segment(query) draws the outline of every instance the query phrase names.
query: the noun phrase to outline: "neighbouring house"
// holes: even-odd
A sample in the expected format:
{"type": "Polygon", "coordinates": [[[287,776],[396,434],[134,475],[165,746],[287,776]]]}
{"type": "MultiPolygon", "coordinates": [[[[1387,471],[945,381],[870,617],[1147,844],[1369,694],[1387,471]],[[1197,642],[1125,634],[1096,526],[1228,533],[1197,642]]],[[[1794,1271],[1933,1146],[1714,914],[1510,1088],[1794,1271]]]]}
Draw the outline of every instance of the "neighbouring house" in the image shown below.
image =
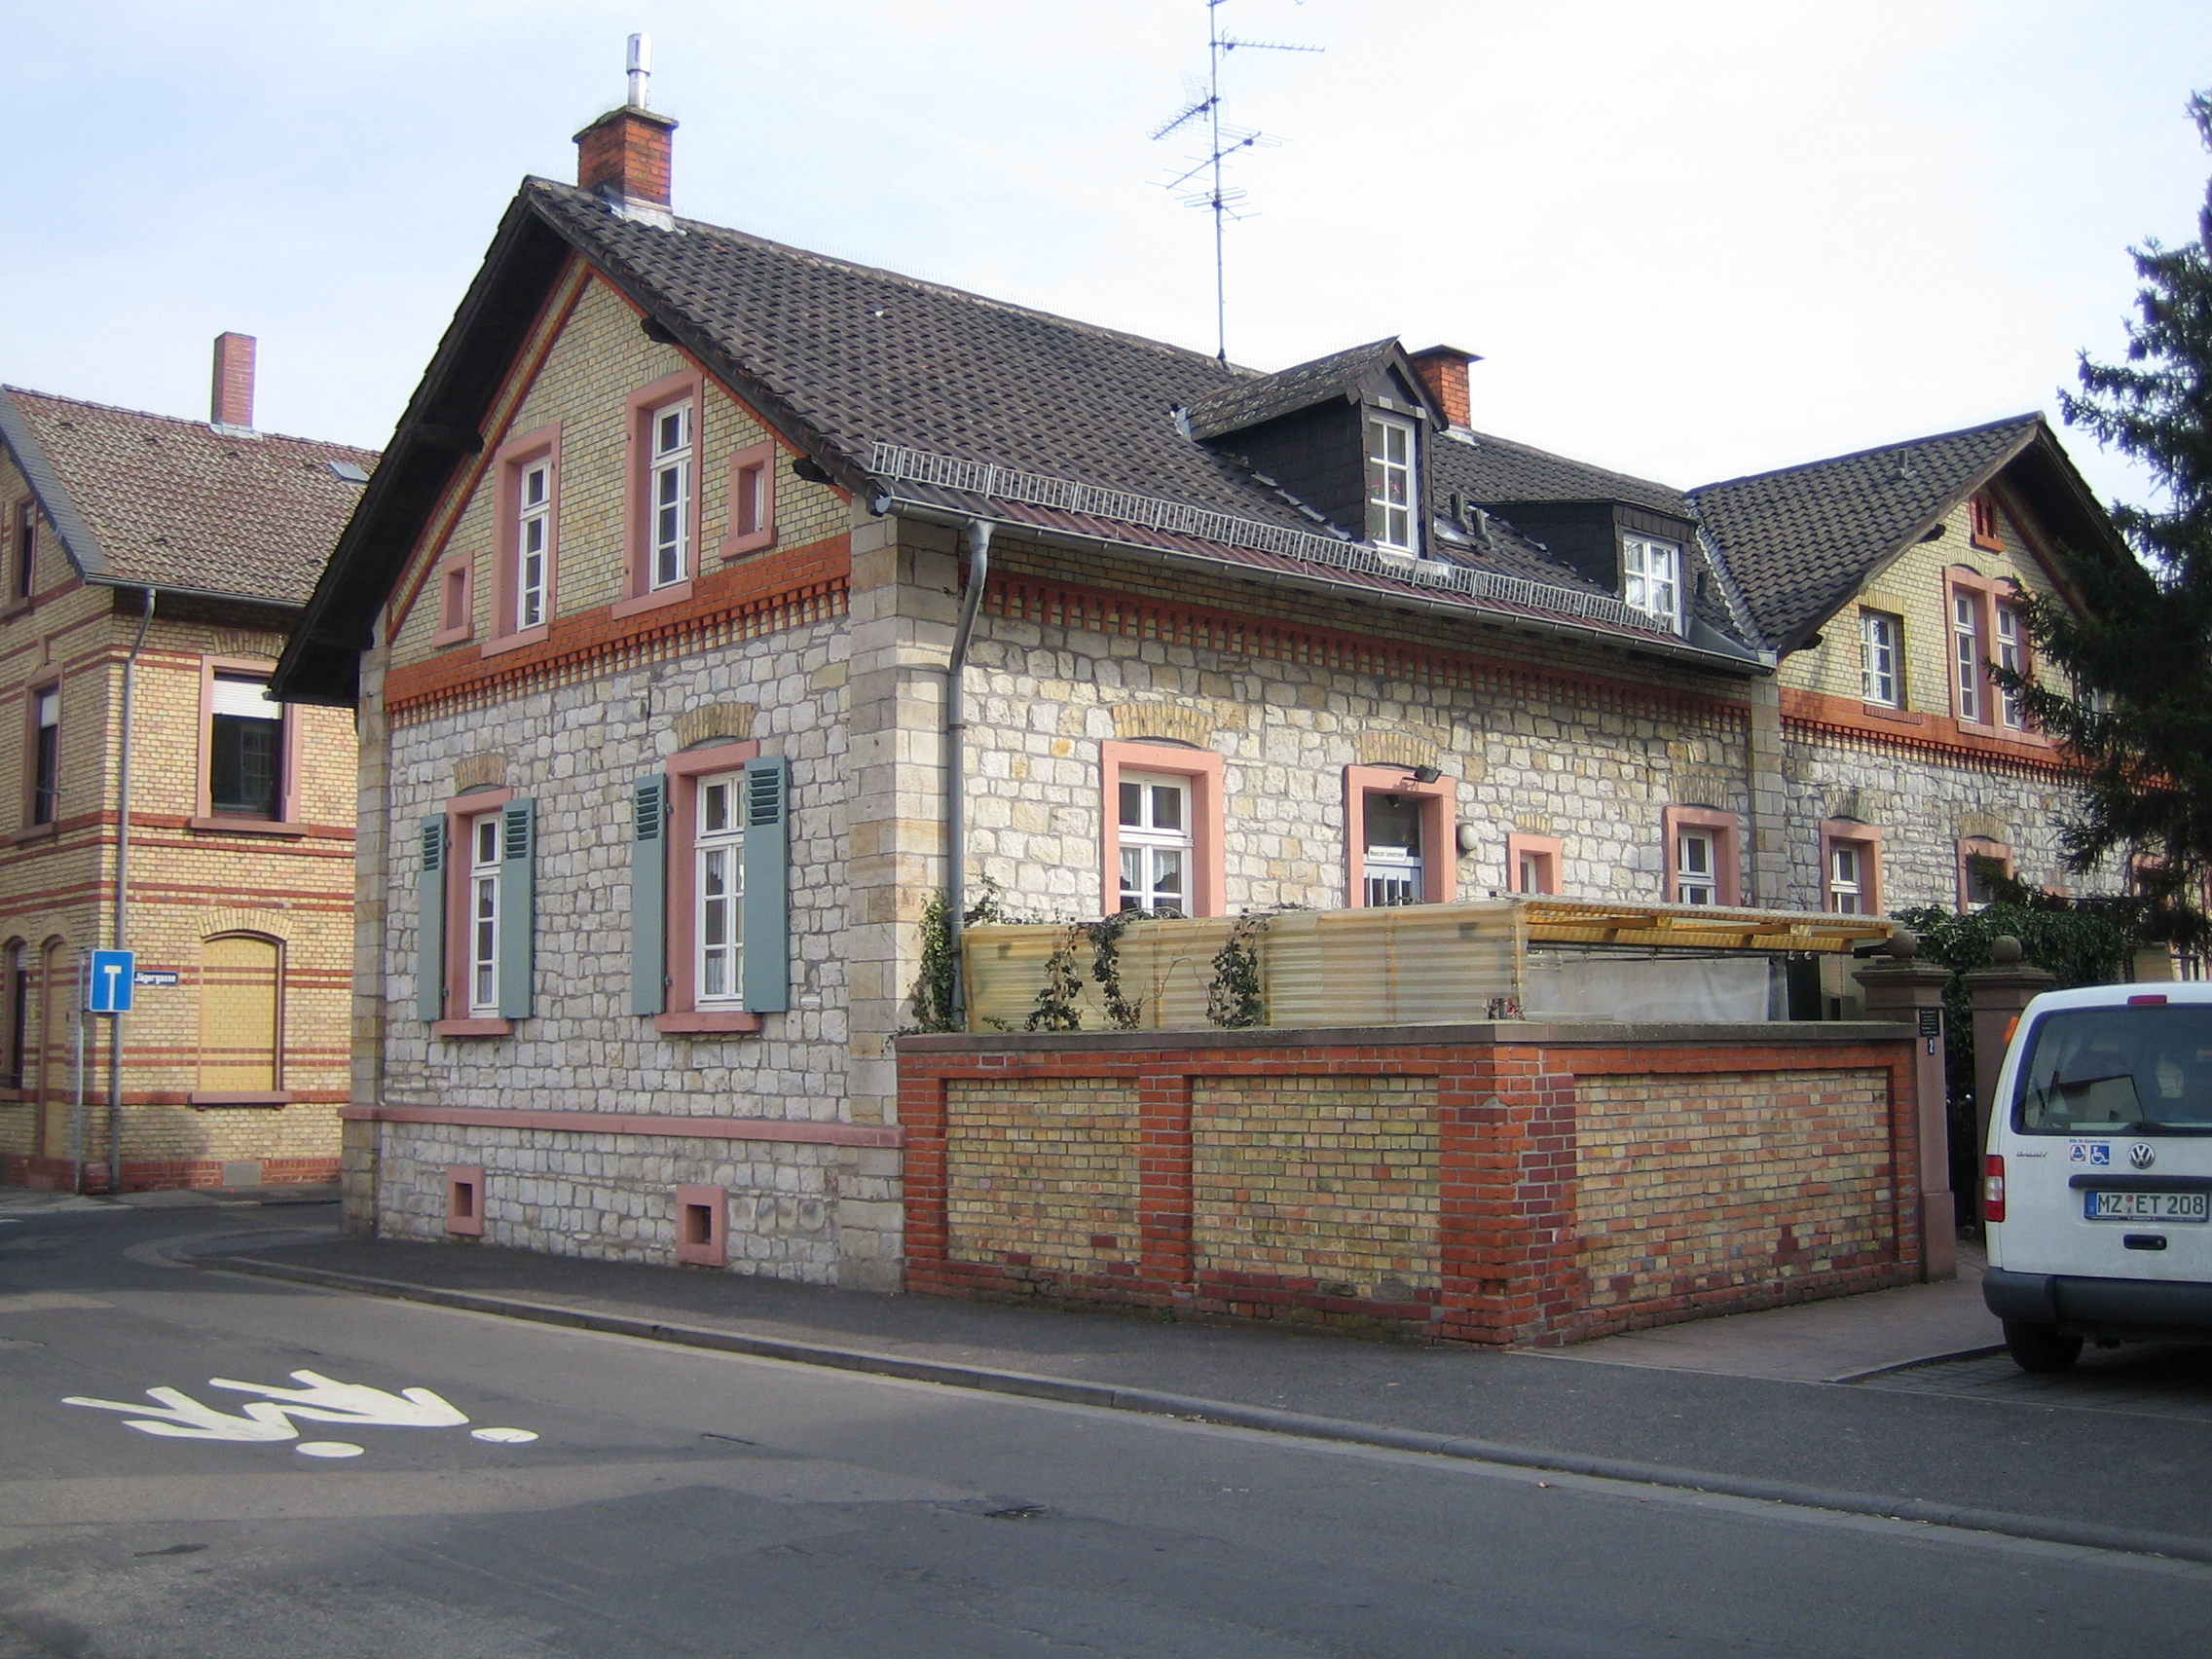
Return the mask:
{"type": "Polygon", "coordinates": [[[267,692],[278,653],[377,461],[370,451],[262,432],[253,426],[254,339],[233,332],[217,339],[210,419],[171,419],[10,387],[0,388],[0,700],[14,735],[0,750],[0,775],[15,803],[0,862],[0,1161],[11,1183],[88,1190],[329,1182],[337,1174],[340,1104],[346,1099],[355,780],[350,724],[343,711],[279,705],[267,692]],[[129,1014],[78,1016],[89,951],[132,949],[139,976],[129,1014]]]}
{"type": "MultiPolygon", "coordinates": [[[[2034,416],[1687,492],[1580,464],[1472,428],[1471,352],[1380,341],[1274,374],[673,215],[670,119],[632,103],[579,133],[579,184],[525,180],[286,650],[276,694],[356,710],[362,752],[355,1076],[346,1134],[352,1227],[898,1288],[922,1202],[942,1248],[1020,1268],[1032,1253],[975,1220],[999,1176],[962,1175],[937,1107],[927,1169],[911,1160],[900,1086],[971,1103],[970,1133],[1016,1139],[1093,1101],[1124,1139],[1164,1058],[1024,1094],[1070,1070],[1049,1037],[906,1037],[931,896],[995,882],[1009,910],[1035,915],[1428,905],[1486,894],[1871,916],[1903,903],[1964,901],[1968,852],[2054,876],[2064,764],[1989,688],[1986,663],[2020,651],[2011,587],[2052,592],[2051,547],[2118,544],[2046,425],[2034,416]],[[958,1045],[982,1045],[1001,1092],[951,1076],[958,1045]]],[[[1800,1088],[1771,1088],[1802,1044],[1655,1037],[1604,1062],[1624,1102],[1649,1071],[1694,1074],[1748,1112],[1842,1103],[1864,1153],[1861,1238],[1844,1248],[1777,1219],[1765,1245],[1712,1249],[1719,1283],[1800,1272],[1830,1290],[1924,1271],[1918,1221],[1897,1199],[1916,1108],[1891,1027],[1865,1025],[1847,949],[1792,981],[1785,1013],[1836,1026],[1800,1088]]],[[[1491,1057],[1415,1060],[1408,1113],[1474,1113],[1512,1020],[1452,1036],[1491,1057]]],[[[1346,1306],[1432,1305],[1436,1274],[1419,1266],[1307,1276],[1346,1306]]],[[[1368,1038],[1305,1033],[1302,1064],[1357,1069],[1368,1038]]],[[[1108,1283],[1128,1236],[1068,1224],[1108,1283]]],[[[1788,1183],[1822,1180],[1801,1156],[1756,1154],[1788,1183]]],[[[1284,1133],[1372,1106],[1331,1095],[1284,1133]]],[[[1279,1066],[1248,1043],[1198,1067],[1279,1066]]],[[[1650,1124],[1618,1120],[1623,1168],[1650,1124]]],[[[1211,1111],[1259,1111],[1229,1083],[1211,1111]]],[[[1737,1148],[1789,1143],[1774,1122],[1737,1148]]]]}

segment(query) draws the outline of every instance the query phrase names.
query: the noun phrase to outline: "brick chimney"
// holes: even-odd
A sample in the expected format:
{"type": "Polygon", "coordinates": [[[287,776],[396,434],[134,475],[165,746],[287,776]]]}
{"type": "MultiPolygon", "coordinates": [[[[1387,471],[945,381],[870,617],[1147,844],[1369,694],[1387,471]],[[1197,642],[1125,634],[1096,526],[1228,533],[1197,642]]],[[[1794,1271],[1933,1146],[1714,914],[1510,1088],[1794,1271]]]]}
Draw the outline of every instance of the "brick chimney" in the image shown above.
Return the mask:
{"type": "Polygon", "coordinates": [[[1412,364],[1446,414],[1453,428],[1466,428],[1470,424],[1470,399],[1467,368],[1471,362],[1481,360],[1480,356],[1449,346],[1439,345],[1409,354],[1412,364]]]}
{"type": "Polygon", "coordinates": [[[214,340],[210,424],[220,426],[251,430],[253,424],[256,338],[236,332],[225,332],[214,340]]]}
{"type": "Polygon", "coordinates": [[[578,187],[601,198],[617,216],[673,229],[671,206],[671,135],[678,122],[647,107],[650,59],[650,38],[632,35],[629,46],[629,101],[608,112],[573,136],[578,148],[578,187]]]}

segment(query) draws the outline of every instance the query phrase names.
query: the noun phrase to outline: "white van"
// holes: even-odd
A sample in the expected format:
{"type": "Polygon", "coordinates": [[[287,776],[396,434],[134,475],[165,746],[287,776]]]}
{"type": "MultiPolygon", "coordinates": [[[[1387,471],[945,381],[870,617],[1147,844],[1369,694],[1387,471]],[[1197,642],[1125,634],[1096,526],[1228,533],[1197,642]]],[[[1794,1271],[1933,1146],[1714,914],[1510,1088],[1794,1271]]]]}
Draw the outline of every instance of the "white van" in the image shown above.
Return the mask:
{"type": "Polygon", "coordinates": [[[1983,1173],[1989,1266],[1982,1287],[1985,1305],[2002,1320],[2011,1356],[2028,1372],[2058,1372],[2072,1365],[2084,1343],[2154,1339],[2212,1341],[2212,983],[2109,985],[2047,993],[2031,1001],[2012,1035],[1997,1086],[1983,1173]]]}

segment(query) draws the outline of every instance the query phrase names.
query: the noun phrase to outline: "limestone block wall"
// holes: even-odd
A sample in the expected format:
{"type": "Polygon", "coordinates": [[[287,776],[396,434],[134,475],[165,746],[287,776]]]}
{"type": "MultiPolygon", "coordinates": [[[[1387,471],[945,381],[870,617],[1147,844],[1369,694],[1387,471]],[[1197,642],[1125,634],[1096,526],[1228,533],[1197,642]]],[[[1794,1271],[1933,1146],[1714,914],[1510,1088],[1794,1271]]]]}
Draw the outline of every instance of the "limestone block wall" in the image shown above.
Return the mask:
{"type": "Polygon", "coordinates": [[[845,924],[844,857],[840,836],[846,779],[841,629],[823,622],[591,682],[536,689],[480,708],[393,722],[384,985],[386,1099],[450,1105],[837,1120],[842,1115],[846,1026],[844,964],[835,944],[845,924]],[[752,707],[754,738],[792,763],[792,1005],[756,1035],[665,1036],[630,1010],[632,785],[681,747],[678,726],[689,710],[732,702],[752,707]],[[535,1012],[507,1038],[439,1038],[417,1016],[419,824],[457,793],[457,769],[488,763],[537,809],[535,1012]]]}
{"type": "Polygon", "coordinates": [[[1428,1339],[1494,1345],[1560,1342],[1630,1327],[1912,1281],[1923,1273],[1912,1031],[1888,1025],[1549,1026],[1511,1024],[1271,1031],[906,1037],[900,1046],[908,1289],[940,1294],[1147,1307],[1188,1314],[1378,1327],[1428,1339]]]}
{"type": "Polygon", "coordinates": [[[1327,908],[1347,903],[1344,781],[1346,766],[1436,764],[1455,785],[1456,815],[1472,828],[1473,852],[1451,851],[1462,894],[1506,887],[1509,832],[1556,836],[1564,842],[1564,892],[1659,902],[1664,890],[1663,809],[1686,804],[1749,814],[1748,708],[1734,682],[1686,677],[1567,645],[1485,643],[1477,657],[1465,632],[1372,610],[1349,619],[1299,601],[1118,561],[1028,553],[1015,541],[994,557],[994,582],[971,655],[968,768],[972,870],[999,884],[1015,914],[1073,917],[1099,913],[1103,880],[1100,746],[1105,740],[1169,738],[1224,756],[1227,909],[1292,904],[1327,908]]]}

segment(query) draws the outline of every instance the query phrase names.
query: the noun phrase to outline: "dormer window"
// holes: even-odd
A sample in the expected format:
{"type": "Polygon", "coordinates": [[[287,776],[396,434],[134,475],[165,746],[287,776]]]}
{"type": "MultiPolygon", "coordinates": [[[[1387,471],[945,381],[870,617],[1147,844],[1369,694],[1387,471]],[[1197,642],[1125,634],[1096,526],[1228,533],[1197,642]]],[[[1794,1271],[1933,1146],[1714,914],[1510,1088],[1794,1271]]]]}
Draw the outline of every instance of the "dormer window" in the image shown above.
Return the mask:
{"type": "Polygon", "coordinates": [[[1416,434],[1411,422],[1369,411],[1366,420],[1366,523],[1368,538],[1376,547],[1410,553],[1417,552],[1417,517],[1416,434]]]}
{"type": "Polygon", "coordinates": [[[1680,630],[1680,601],[1681,548],[1678,544],[1637,535],[1625,535],[1622,543],[1623,598],[1628,605],[1673,631],[1680,630]]]}

